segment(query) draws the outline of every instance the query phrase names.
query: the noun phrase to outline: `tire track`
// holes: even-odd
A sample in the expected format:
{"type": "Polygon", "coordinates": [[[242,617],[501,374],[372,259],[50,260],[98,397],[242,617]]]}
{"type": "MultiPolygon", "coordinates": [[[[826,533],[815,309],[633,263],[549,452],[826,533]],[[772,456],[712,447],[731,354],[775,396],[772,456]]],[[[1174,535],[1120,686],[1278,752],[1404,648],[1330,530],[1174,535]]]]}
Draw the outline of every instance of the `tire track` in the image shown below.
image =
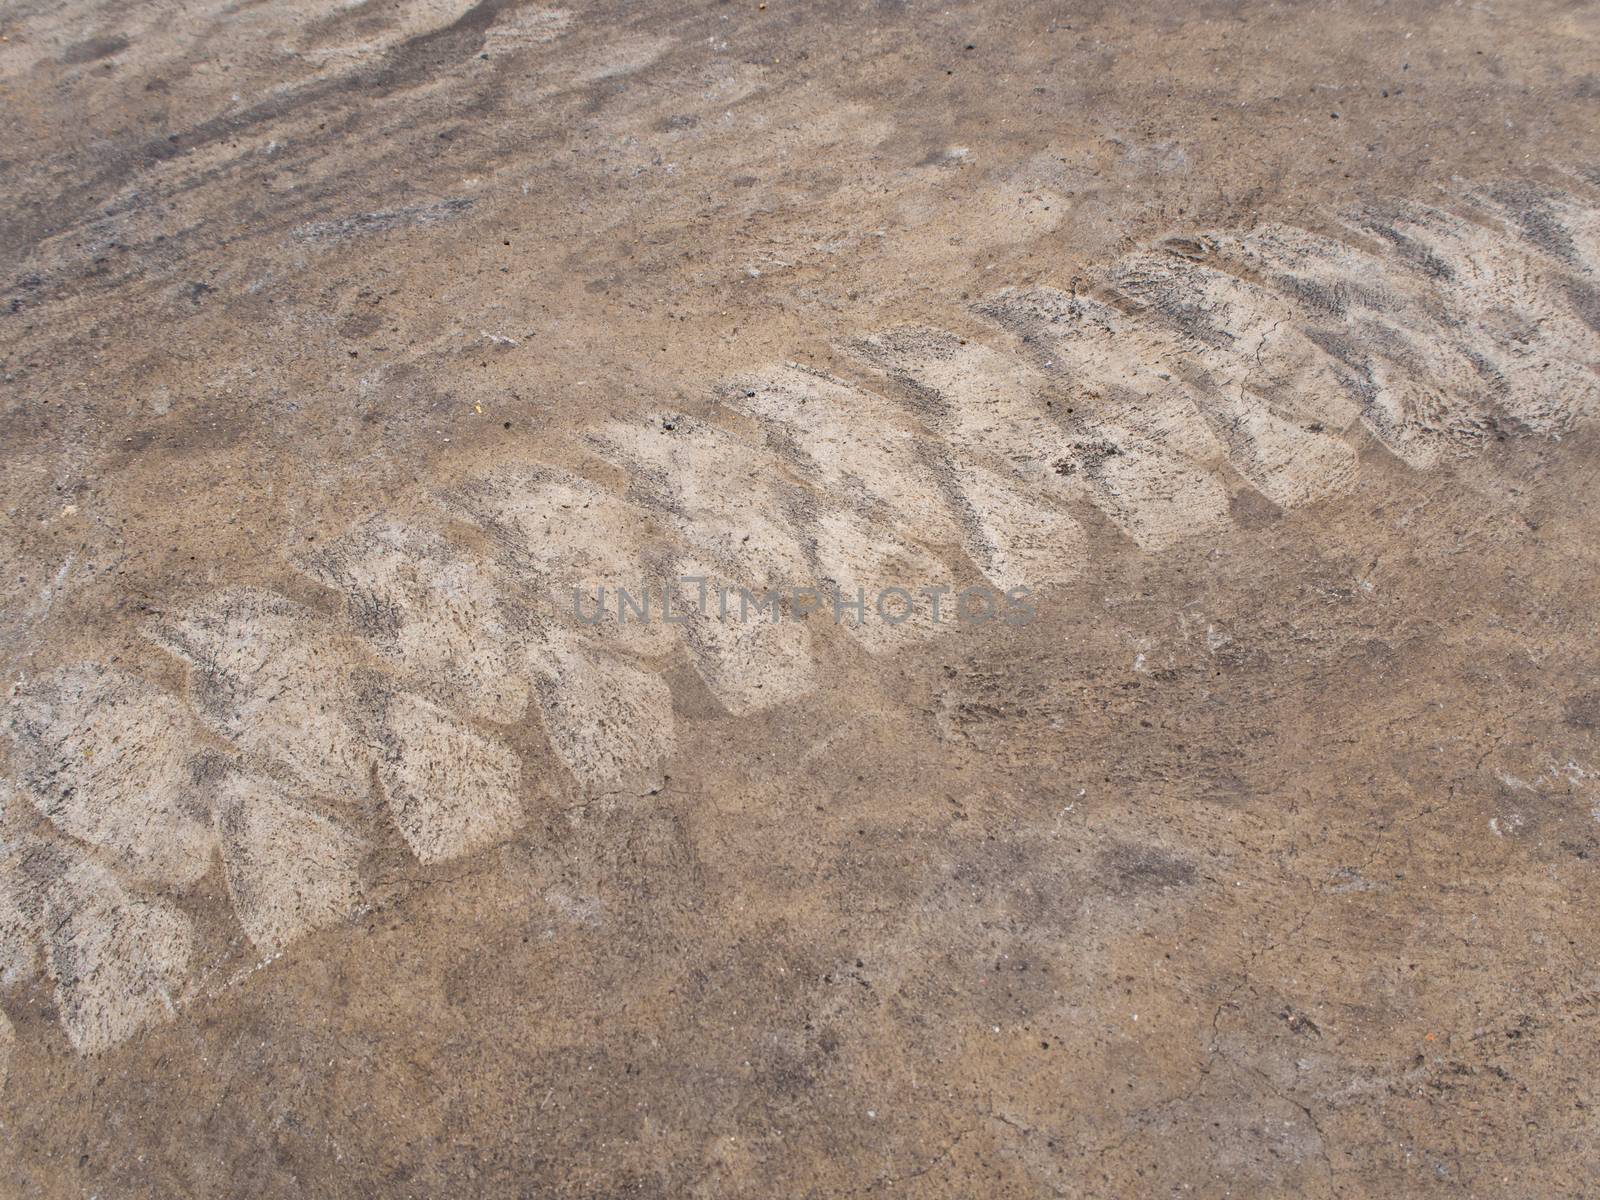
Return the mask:
{"type": "MultiPolygon", "coordinates": [[[[1164,552],[1228,527],[1233,498],[1250,489],[1282,509],[1312,505],[1360,487],[1360,454],[1379,448],[1418,470],[1498,436],[1559,437],[1600,408],[1595,332],[1584,308],[1600,250],[1600,219],[1584,196],[1524,186],[1473,189],[1452,209],[1396,204],[1342,217],[1340,237],[1278,225],[1174,237],[1128,254],[1072,293],[1045,285],[1002,288],[949,320],[980,319],[991,337],[914,324],[849,337],[839,345],[861,382],[786,363],[759,366],[710,386],[704,416],[664,413],[596,425],[565,447],[589,468],[499,461],[422,500],[413,516],[370,519],[289,564],[337,602],[336,619],[264,589],[224,588],[145,631],[188,669],[185,697],[97,663],[71,665],[17,687],[4,715],[16,777],[0,815],[0,969],[8,986],[48,974],[67,1038],[83,1054],[103,1050],[172,1015],[188,996],[200,935],[187,910],[215,863],[243,935],[269,955],[371,903],[368,861],[386,821],[416,860],[430,866],[477,854],[518,834],[534,779],[503,730],[532,713],[578,791],[638,795],[660,786],[678,744],[669,671],[687,663],[729,715],[749,716],[807,696],[842,642],[822,616],[737,621],[714,597],[819,581],[830,604],[898,585],[1040,587],[1084,572],[1091,546],[1072,509],[1091,504],[1142,551],[1164,552]],[[683,621],[592,619],[594,597],[622,588],[680,601],[683,621]]],[[[858,649],[876,655],[918,646],[939,627],[924,615],[846,626],[858,649]]],[[[0,1023],[0,1074],[15,1034],[0,1023]]]]}

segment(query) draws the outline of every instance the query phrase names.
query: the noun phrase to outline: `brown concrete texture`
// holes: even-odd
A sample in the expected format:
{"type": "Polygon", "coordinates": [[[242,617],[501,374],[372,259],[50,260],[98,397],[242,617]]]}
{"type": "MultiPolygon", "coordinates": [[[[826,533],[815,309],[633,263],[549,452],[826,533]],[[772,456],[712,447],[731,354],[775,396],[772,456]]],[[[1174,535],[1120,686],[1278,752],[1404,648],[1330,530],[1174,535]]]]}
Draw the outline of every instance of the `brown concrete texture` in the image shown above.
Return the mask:
{"type": "Polygon", "coordinates": [[[1588,1197],[1600,1195],[1600,885],[1600,486],[1600,9],[1574,2],[666,3],[365,0],[209,3],[0,2],[0,667],[0,1195],[8,1197],[1588,1197]],[[696,604],[687,576],[720,590],[812,586],[742,620],[696,604]],[[581,619],[566,598],[621,587],[657,597],[652,620],[581,619]],[[889,587],[913,593],[905,621],[870,611],[889,587]]]}

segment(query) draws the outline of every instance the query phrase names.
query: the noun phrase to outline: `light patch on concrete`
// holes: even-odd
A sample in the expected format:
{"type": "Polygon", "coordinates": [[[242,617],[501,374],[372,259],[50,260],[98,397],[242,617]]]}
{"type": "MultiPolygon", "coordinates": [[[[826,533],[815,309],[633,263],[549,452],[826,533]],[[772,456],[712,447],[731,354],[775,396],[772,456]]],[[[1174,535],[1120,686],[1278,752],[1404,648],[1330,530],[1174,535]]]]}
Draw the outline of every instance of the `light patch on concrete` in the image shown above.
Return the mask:
{"type": "MultiPolygon", "coordinates": [[[[871,653],[887,653],[924,640],[941,631],[941,625],[933,619],[932,605],[919,595],[924,588],[949,584],[952,576],[947,566],[913,544],[903,541],[854,512],[848,510],[825,513],[817,522],[817,556],[826,582],[836,588],[839,604],[853,607],[843,611],[842,627],[871,653]],[[865,619],[857,619],[853,605],[859,601],[865,604],[865,619]],[[902,589],[911,595],[911,604],[889,589],[902,589]]],[[[819,620],[835,619],[831,599],[823,598],[819,620]]]]}
{"type": "Polygon", "coordinates": [[[1134,431],[1108,422],[1097,425],[1094,435],[1073,440],[1058,467],[1063,473],[1083,480],[1094,503],[1143,550],[1155,552],[1171,548],[1206,530],[1228,525],[1229,497],[1217,474],[1186,459],[1166,452],[1134,431]]]}
{"type": "Polygon", "coordinates": [[[573,15],[568,9],[553,7],[549,8],[516,8],[499,14],[485,35],[485,50],[491,54],[511,52],[527,46],[547,44],[566,34],[574,23],[573,15]]]}
{"type": "MultiPolygon", "coordinates": [[[[53,856],[45,852],[30,835],[0,839],[0,992],[21,986],[37,977],[40,969],[40,920],[43,908],[39,880],[48,876],[54,865],[53,856]]],[[[0,780],[0,831],[5,829],[7,809],[21,803],[7,781],[0,780]]]]}
{"type": "Polygon", "coordinates": [[[978,452],[996,470],[1008,470],[1046,494],[1068,495],[1074,486],[1084,486],[1091,499],[1144,549],[1162,549],[1200,530],[1227,523],[1227,492],[1209,468],[1195,464],[1115,420],[1102,417],[1072,424],[1085,432],[1075,437],[1068,429],[1069,414],[1060,388],[1018,357],[935,330],[903,329],[868,338],[860,345],[864,358],[907,386],[930,407],[931,418],[954,445],[978,452]]]}
{"type": "Polygon", "coordinates": [[[19,902],[16,891],[23,882],[15,862],[7,861],[0,865],[0,989],[8,989],[25,983],[37,976],[39,965],[39,933],[37,915],[30,916],[19,902]]]}
{"type": "Polygon", "coordinates": [[[1260,285],[1169,252],[1141,251],[1118,260],[1107,273],[1107,283],[1138,307],[1122,324],[1144,324],[1150,337],[1165,341],[1164,367],[1181,373],[1193,383],[1202,409],[1213,393],[1229,396],[1251,395],[1286,418],[1340,433],[1357,423],[1361,409],[1336,361],[1297,328],[1292,309],[1283,299],[1260,285]]]}
{"type": "Polygon", "coordinates": [[[14,1027],[8,1016],[0,1010],[0,1092],[3,1092],[9,1077],[9,1071],[15,1043],[15,1034],[14,1027]]]}
{"type": "MultiPolygon", "coordinates": [[[[652,559],[677,551],[676,539],[656,528],[649,512],[583,477],[541,464],[497,466],[473,477],[440,498],[447,509],[479,525],[501,550],[506,571],[548,596],[559,619],[572,619],[574,590],[593,600],[599,589],[627,588],[634,592],[659,572],[652,559]]],[[[656,655],[669,653],[676,645],[676,630],[657,621],[620,623],[614,619],[584,628],[585,635],[637,654],[656,655]]]]}
{"type": "Polygon", "coordinates": [[[174,997],[185,976],[194,938],[189,918],[165,901],[127,891],[104,867],[82,860],[50,883],[45,893],[44,912],[47,958],[62,1025],[76,1051],[87,1054],[100,1052],[175,1014],[174,997]]]}
{"type": "Polygon", "coordinates": [[[701,611],[701,584],[678,583],[677,615],[699,674],[722,705],[733,713],[751,712],[795,697],[812,686],[816,669],[807,632],[803,626],[739,620],[739,589],[758,596],[769,588],[806,579],[810,571],[805,547],[783,514],[784,506],[774,484],[780,468],[774,456],[722,429],[686,418],[657,414],[640,423],[608,423],[590,439],[611,460],[628,469],[635,498],[676,530],[686,549],[671,559],[675,579],[704,579],[705,611],[701,611]],[[725,587],[728,618],[723,615],[725,587]]]}
{"type": "Polygon", "coordinates": [[[315,613],[284,598],[252,589],[232,589],[213,595],[173,621],[157,623],[148,631],[153,640],[190,664],[190,700],[195,711],[210,728],[261,760],[282,763],[316,795],[352,801],[366,794],[372,758],[370,742],[360,722],[356,675],[362,664],[362,652],[315,613]]]}
{"type": "MultiPolygon", "coordinates": [[[[1120,261],[1110,279],[1144,309],[1127,314],[1103,302],[1046,288],[1002,292],[981,304],[978,311],[1027,340],[1034,354],[1068,382],[1071,423],[1091,436],[1116,429],[1214,472],[1225,456],[1247,481],[1278,504],[1290,506],[1346,491],[1355,483],[1357,464],[1354,448],[1333,433],[1355,424],[1361,413],[1328,355],[1288,326],[1288,317],[1268,295],[1220,272],[1200,269],[1180,259],[1141,254],[1120,261]]],[[[1221,521],[1220,510],[1212,509],[1209,520],[1221,521]]]]}
{"type": "Polygon", "coordinates": [[[236,915],[252,942],[263,951],[274,954],[302,935],[347,918],[361,904],[362,892],[359,870],[364,843],[330,818],[293,800],[271,780],[230,771],[216,786],[213,810],[221,843],[226,882],[236,915]]]}
{"type": "Polygon", "coordinates": [[[1194,243],[1204,248],[1207,259],[1252,277],[1284,297],[1306,338],[1326,351],[1361,408],[1361,421],[1370,433],[1403,462],[1416,469],[1430,468],[1448,451],[1474,445],[1492,421],[1491,387],[1470,347],[1461,342],[1457,328],[1441,322],[1437,293],[1432,285],[1409,275],[1397,260],[1349,242],[1284,225],[1266,224],[1247,234],[1209,233],[1194,243]]]}
{"type": "Polygon", "coordinates": [[[953,333],[921,327],[904,327],[867,337],[851,347],[864,361],[907,388],[931,425],[953,445],[991,458],[997,465],[1040,485],[1053,486],[1051,461],[1063,438],[1062,427],[1045,405],[1050,382],[1021,359],[963,339],[953,333]]]}
{"type": "Polygon", "coordinates": [[[529,697],[520,631],[489,567],[459,552],[434,532],[376,518],[301,560],[302,569],[342,594],[352,626],[385,658],[399,666],[413,685],[442,691],[458,704],[489,720],[508,723],[521,717],[529,697]]]}
{"type": "Polygon", "coordinates": [[[1282,507],[1291,508],[1347,492],[1356,485],[1359,470],[1356,450],[1347,442],[1284,417],[1256,396],[1244,392],[1216,397],[1215,416],[1223,441],[1230,447],[1230,460],[1238,471],[1265,496],[1282,507]]]}
{"type": "Polygon", "coordinates": [[[1109,424],[1131,431],[1165,451],[1215,468],[1226,454],[1193,389],[1176,375],[1181,360],[1175,338],[1100,301],[1044,286],[1024,289],[1005,289],[974,306],[976,312],[1016,335],[1042,370],[1060,381],[1064,397],[1061,415],[1065,425],[1092,434],[1099,424],[1109,424]]]}
{"type": "Polygon", "coordinates": [[[656,413],[641,422],[610,422],[590,436],[610,461],[628,468],[631,492],[639,504],[659,514],[688,551],[714,560],[715,568],[751,586],[802,580],[808,562],[803,544],[783,512],[779,461],[764,449],[705,422],[656,413]]]}
{"type": "Polygon", "coordinates": [[[1357,224],[1390,240],[1398,259],[1444,299],[1452,328],[1470,331],[1473,348],[1486,359],[1493,375],[1492,396],[1506,426],[1547,435],[1569,431],[1577,420],[1600,412],[1600,347],[1594,333],[1572,308],[1548,265],[1513,240],[1483,226],[1437,209],[1408,206],[1391,215],[1375,216],[1357,224]]]}
{"type": "Polygon", "coordinates": [[[475,731],[434,704],[410,694],[398,694],[386,701],[383,725],[383,751],[379,771],[391,813],[406,842],[421,863],[431,865],[479,852],[508,838],[522,822],[520,760],[512,749],[475,731]]]}
{"type": "Polygon", "coordinates": [[[730,406],[768,425],[775,448],[794,460],[797,471],[830,503],[851,505],[872,514],[903,536],[934,544],[954,543],[961,535],[929,461],[938,452],[922,444],[904,408],[818,372],[787,363],[734,379],[723,391],[730,406]]]}
{"type": "Polygon", "coordinates": [[[181,703],[132,675],[91,664],[82,664],[54,672],[20,687],[7,707],[4,723],[15,744],[20,782],[37,809],[64,833],[107,850],[123,868],[155,882],[180,884],[194,881],[207,870],[214,844],[204,801],[194,785],[190,762],[197,731],[181,703]]]}
{"type": "Polygon", "coordinates": [[[775,622],[741,609],[740,587],[752,587],[719,575],[711,567],[689,560],[680,564],[686,579],[680,586],[681,610],[691,615],[686,625],[687,638],[698,673],[721,704],[736,716],[800,699],[816,686],[819,672],[809,627],[803,622],[781,619],[775,622]],[[686,580],[703,579],[703,585],[686,580]]]}
{"type": "Polygon", "coordinates": [[[539,696],[546,730],[558,754],[585,793],[624,791],[644,792],[659,785],[676,740],[670,689],[658,673],[638,668],[603,649],[568,637],[557,637],[542,651],[539,696]]]}
{"type": "Polygon", "coordinates": [[[1082,527],[1060,508],[982,466],[959,462],[954,468],[958,489],[976,519],[965,543],[969,554],[994,586],[1002,590],[1023,587],[1035,589],[1080,575],[1086,560],[1082,527]]]}

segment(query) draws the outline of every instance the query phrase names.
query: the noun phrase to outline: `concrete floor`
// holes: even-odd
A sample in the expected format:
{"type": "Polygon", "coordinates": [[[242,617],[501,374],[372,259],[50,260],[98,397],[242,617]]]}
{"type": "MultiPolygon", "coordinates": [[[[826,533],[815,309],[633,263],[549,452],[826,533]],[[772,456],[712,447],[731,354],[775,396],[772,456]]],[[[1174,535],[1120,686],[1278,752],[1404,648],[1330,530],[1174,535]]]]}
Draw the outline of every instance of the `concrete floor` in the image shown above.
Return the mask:
{"type": "Polygon", "coordinates": [[[1583,3],[874,4],[46,3],[0,3],[0,566],[0,1196],[1581,1197],[1599,1194],[1599,854],[1600,14],[1583,3]],[[737,590],[793,586],[776,619],[576,620],[571,589],[679,590],[685,575],[737,590]],[[911,619],[832,620],[835,600],[912,592],[911,619]],[[1030,620],[962,620],[961,590],[1023,595],[1030,620]]]}

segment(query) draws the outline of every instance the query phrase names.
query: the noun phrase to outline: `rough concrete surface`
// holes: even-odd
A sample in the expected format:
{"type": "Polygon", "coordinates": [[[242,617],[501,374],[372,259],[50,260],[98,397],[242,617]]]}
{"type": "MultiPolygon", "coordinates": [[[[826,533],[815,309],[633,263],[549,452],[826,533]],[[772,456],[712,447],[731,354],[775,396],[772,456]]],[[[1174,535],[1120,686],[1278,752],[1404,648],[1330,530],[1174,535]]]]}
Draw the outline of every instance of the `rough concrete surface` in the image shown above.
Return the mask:
{"type": "Polygon", "coordinates": [[[0,1196],[1585,1197],[1600,1195],[1600,648],[1600,9],[1578,2],[662,3],[381,0],[208,3],[0,2],[0,568],[0,1196]],[[586,621],[562,597],[616,587],[676,595],[683,620],[586,621]],[[948,589],[943,617],[835,622],[833,603],[891,587],[948,589]],[[717,589],[815,585],[748,621],[696,605],[691,579],[717,589]],[[964,588],[1026,593],[1028,620],[950,618],[964,588]]]}

